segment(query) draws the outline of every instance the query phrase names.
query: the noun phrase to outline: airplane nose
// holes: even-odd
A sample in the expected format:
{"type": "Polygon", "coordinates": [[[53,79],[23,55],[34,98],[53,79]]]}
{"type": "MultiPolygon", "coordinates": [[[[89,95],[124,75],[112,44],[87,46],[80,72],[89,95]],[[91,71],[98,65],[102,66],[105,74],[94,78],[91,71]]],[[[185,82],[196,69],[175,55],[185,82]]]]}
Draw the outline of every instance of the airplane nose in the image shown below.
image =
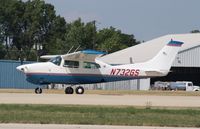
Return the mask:
{"type": "Polygon", "coordinates": [[[18,66],[17,68],[16,66],[16,69],[22,72],[24,71],[24,68],[22,66],[18,66]]]}
{"type": "Polygon", "coordinates": [[[26,73],[26,68],[23,66],[20,66],[16,67],[16,69],[24,73],[25,71],[26,73]]]}

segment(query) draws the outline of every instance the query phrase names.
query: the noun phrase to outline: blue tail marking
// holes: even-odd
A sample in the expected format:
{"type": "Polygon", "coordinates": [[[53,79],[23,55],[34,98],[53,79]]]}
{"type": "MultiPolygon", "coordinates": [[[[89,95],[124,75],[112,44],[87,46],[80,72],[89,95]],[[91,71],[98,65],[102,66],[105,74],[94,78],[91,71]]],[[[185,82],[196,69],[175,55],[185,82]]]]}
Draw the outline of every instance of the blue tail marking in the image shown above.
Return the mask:
{"type": "Polygon", "coordinates": [[[183,42],[171,40],[167,45],[170,46],[182,46],[182,44],[185,44],[183,42]]]}

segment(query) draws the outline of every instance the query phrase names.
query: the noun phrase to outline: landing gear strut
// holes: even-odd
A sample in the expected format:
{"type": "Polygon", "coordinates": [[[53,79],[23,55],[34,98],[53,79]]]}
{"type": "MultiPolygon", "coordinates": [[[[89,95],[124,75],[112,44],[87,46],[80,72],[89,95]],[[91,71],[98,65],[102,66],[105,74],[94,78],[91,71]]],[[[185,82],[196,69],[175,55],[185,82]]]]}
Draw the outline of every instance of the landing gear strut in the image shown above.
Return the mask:
{"type": "Polygon", "coordinates": [[[35,93],[37,94],[41,94],[42,92],[42,88],[38,87],[35,89],[35,93]]]}

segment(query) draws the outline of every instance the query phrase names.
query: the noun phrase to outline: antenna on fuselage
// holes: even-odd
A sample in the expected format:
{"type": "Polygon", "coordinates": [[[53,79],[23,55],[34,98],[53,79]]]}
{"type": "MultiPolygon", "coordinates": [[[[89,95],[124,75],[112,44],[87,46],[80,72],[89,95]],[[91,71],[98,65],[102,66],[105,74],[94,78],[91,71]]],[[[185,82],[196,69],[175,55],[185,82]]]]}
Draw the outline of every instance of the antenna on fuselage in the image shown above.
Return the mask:
{"type": "Polygon", "coordinates": [[[75,50],[74,52],[75,52],[80,48],[80,44],[75,50]]]}
{"type": "Polygon", "coordinates": [[[70,53],[74,46],[73,45],[67,53],[68,55],[70,53]]]}
{"type": "Polygon", "coordinates": [[[133,64],[133,60],[131,56],[129,59],[130,60],[130,64],[133,64]]]}

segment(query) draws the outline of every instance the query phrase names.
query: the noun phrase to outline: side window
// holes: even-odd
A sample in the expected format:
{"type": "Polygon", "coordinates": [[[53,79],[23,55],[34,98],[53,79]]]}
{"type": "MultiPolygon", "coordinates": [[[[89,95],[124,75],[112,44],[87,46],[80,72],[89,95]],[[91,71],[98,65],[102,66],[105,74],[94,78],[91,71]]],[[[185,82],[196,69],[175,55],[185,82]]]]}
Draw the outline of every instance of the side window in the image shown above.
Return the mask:
{"type": "Polygon", "coordinates": [[[83,65],[84,68],[89,69],[97,69],[101,67],[97,64],[93,62],[84,62],[83,65]]]}
{"type": "Polygon", "coordinates": [[[193,84],[192,83],[188,83],[188,86],[193,86],[193,84]]]}
{"type": "Polygon", "coordinates": [[[59,55],[58,57],[56,57],[50,60],[50,62],[51,62],[56,65],[60,66],[60,62],[61,64],[62,59],[59,55]]]}
{"type": "Polygon", "coordinates": [[[73,68],[79,68],[79,62],[77,61],[65,60],[64,65],[64,67],[73,68]]]}

